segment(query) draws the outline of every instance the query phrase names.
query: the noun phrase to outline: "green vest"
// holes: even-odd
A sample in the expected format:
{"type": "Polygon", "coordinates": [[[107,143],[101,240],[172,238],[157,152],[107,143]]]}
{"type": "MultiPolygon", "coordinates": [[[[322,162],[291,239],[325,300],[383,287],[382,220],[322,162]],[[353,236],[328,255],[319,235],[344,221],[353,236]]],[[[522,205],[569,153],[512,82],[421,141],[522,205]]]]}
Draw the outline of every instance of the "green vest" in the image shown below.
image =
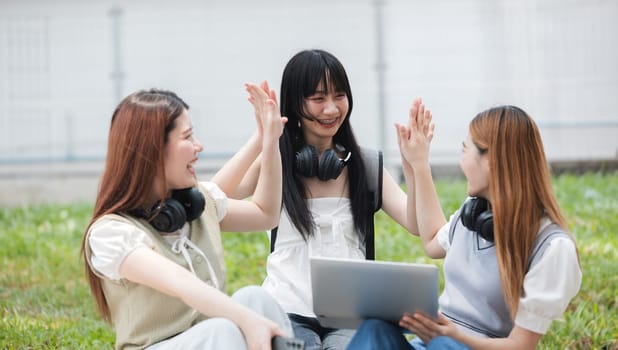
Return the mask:
{"type": "MultiPolygon", "coordinates": [[[[103,289],[116,333],[116,349],[141,349],[182,332],[207,317],[190,307],[180,300],[157,291],[143,285],[134,283],[127,280],[113,281],[97,273],[91,266],[90,268],[101,278],[103,289]]],[[[219,225],[216,215],[215,201],[207,190],[200,188],[206,199],[205,210],[201,217],[189,223],[190,227],[189,237],[192,243],[199,247],[208,258],[216,275],[220,290],[225,292],[225,265],[219,225]]],[[[120,221],[134,225],[149,235],[154,243],[154,250],[174,262],[189,270],[189,266],[181,254],[173,252],[169,243],[145,220],[126,215],[109,214],[100,218],[92,225],[110,221],[120,221]]],[[[207,264],[201,255],[188,247],[194,270],[199,278],[214,287],[207,264]]],[[[85,251],[89,264],[91,260],[91,252],[88,244],[85,244],[85,251]]]]}

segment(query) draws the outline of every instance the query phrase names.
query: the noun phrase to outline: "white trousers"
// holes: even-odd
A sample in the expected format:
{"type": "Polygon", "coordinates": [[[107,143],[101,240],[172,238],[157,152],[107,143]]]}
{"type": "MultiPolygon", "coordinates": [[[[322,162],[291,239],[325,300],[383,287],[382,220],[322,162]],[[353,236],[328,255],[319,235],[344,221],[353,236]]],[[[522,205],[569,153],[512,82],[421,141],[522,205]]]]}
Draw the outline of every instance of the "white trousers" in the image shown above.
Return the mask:
{"type": "MultiPolygon", "coordinates": [[[[247,345],[241,331],[235,323],[228,319],[220,318],[211,318],[198,323],[185,331],[173,337],[152,345],[147,350],[177,349],[200,350],[247,350],[247,345]]],[[[231,298],[237,302],[247,307],[273,321],[279,325],[285,333],[291,336],[293,332],[290,321],[287,315],[271,295],[259,286],[248,286],[240,289],[233,294],[231,298]]]]}

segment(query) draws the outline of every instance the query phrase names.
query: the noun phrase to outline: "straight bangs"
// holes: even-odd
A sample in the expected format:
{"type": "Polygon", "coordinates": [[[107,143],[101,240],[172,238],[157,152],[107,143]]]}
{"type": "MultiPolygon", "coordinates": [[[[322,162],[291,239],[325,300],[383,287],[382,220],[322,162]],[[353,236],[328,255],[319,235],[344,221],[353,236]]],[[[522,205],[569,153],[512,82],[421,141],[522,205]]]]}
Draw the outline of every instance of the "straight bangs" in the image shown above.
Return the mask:
{"type": "Polygon", "coordinates": [[[287,125],[294,125],[299,118],[304,117],[308,117],[305,113],[304,107],[305,99],[315,93],[321,83],[325,84],[324,89],[325,94],[331,92],[330,89],[335,89],[335,92],[341,92],[345,93],[348,99],[349,108],[346,119],[351,115],[353,104],[351,89],[347,75],[343,66],[338,59],[331,54],[321,50],[306,50],[298,53],[289,61],[284,70],[281,88],[281,113],[289,118],[287,125]]]}
{"type": "Polygon", "coordinates": [[[351,88],[349,82],[345,69],[338,59],[332,55],[326,52],[315,49],[312,58],[308,63],[303,86],[303,97],[306,98],[314,94],[320,84],[323,82],[324,94],[341,92],[346,94],[349,105],[349,109],[346,118],[348,118],[351,114],[353,103],[351,88]],[[334,89],[334,91],[329,90],[334,89]]]}

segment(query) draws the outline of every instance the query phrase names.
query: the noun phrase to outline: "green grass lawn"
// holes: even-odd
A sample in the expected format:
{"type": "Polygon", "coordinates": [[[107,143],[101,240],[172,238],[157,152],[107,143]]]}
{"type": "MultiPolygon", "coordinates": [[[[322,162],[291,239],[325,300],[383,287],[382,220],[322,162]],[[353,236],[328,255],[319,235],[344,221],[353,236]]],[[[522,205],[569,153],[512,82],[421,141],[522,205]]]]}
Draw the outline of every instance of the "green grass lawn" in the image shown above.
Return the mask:
{"type": "MultiPolygon", "coordinates": [[[[0,220],[0,349],[108,349],[113,347],[114,334],[110,326],[99,320],[84,277],[79,250],[83,230],[91,214],[92,204],[46,205],[18,208],[1,208],[0,220]]],[[[577,239],[584,276],[581,290],[572,302],[563,318],[553,323],[549,332],[542,339],[540,349],[618,349],[618,173],[610,175],[589,174],[581,176],[564,175],[553,179],[559,201],[569,221],[570,227],[577,239]]],[[[268,253],[268,241],[265,233],[244,234],[224,233],[229,293],[247,284],[260,284],[265,274],[265,260],[268,253]]],[[[425,257],[419,239],[406,233],[380,211],[376,221],[376,259],[383,260],[417,262],[441,264],[425,257]]],[[[454,211],[465,197],[465,182],[461,180],[439,180],[436,185],[447,217],[454,211]]]]}

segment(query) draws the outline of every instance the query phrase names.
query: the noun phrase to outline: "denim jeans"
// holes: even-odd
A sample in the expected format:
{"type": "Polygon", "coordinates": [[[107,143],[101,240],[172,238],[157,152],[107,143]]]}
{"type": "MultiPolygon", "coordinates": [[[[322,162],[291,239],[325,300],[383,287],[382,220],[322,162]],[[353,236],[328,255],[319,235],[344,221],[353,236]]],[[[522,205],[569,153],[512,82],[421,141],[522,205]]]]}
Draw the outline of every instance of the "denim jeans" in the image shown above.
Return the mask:
{"type": "Polygon", "coordinates": [[[382,320],[374,319],[370,319],[363,322],[349,344],[347,349],[352,350],[380,350],[384,349],[395,350],[435,350],[439,349],[452,350],[469,350],[469,348],[464,344],[446,336],[441,336],[434,338],[426,345],[418,338],[414,338],[410,343],[404,336],[400,327],[396,325],[382,320]]]}
{"type": "Polygon", "coordinates": [[[316,318],[307,317],[294,314],[289,314],[295,337],[301,339],[305,342],[305,350],[342,350],[346,349],[349,342],[354,334],[354,330],[350,329],[339,329],[323,327],[316,318]]]}

